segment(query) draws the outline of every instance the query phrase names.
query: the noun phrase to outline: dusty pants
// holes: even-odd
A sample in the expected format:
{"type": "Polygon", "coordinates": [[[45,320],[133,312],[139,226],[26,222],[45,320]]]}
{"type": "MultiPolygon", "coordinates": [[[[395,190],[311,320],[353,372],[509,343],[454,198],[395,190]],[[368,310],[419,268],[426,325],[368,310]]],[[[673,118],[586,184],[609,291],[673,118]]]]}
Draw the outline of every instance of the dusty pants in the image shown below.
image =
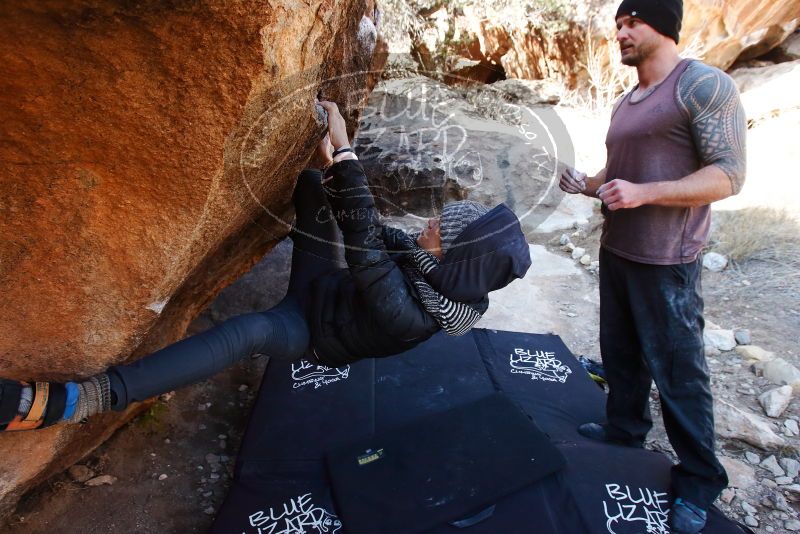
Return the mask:
{"type": "Polygon", "coordinates": [[[667,435],[681,463],[673,467],[672,482],[674,494],[707,509],[727,484],[727,475],[714,453],[714,426],[712,400],[702,334],[704,323],[700,281],[701,261],[675,265],[651,265],[631,261],[600,248],[600,346],[609,389],[607,405],[608,430],[610,437],[640,446],[653,425],[648,405],[651,383],[655,381],[659,394],[667,435]]]}

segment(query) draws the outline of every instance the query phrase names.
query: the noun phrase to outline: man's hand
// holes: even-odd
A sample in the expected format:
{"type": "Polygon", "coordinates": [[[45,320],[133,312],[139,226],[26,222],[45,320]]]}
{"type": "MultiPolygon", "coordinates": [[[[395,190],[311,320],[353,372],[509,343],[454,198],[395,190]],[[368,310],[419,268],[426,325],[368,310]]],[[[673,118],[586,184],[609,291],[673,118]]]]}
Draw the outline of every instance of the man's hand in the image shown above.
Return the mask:
{"type": "Polygon", "coordinates": [[[350,146],[349,140],[347,135],[346,124],[344,119],[340,113],[336,103],[329,101],[320,101],[318,104],[324,108],[328,115],[328,129],[330,142],[336,150],[337,149],[350,146]]]}
{"type": "Polygon", "coordinates": [[[610,210],[614,211],[618,209],[628,209],[635,208],[648,203],[648,190],[646,184],[637,184],[619,179],[615,179],[600,186],[597,191],[597,195],[610,210]]]}
{"type": "Polygon", "coordinates": [[[561,176],[559,184],[560,188],[567,193],[572,194],[576,194],[584,192],[586,188],[586,174],[578,171],[570,167],[567,167],[561,176]]]}

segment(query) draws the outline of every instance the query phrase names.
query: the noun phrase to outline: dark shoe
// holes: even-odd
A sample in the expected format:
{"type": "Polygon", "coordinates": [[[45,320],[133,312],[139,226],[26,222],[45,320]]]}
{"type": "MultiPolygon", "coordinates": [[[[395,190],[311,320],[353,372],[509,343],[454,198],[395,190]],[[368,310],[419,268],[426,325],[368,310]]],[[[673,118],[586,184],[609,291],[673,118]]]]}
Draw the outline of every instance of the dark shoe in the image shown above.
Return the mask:
{"type": "Polygon", "coordinates": [[[707,521],[707,512],[695,505],[678,497],[674,502],[670,514],[670,526],[674,534],[695,534],[700,533],[707,521]]]}
{"type": "Polygon", "coordinates": [[[613,438],[609,436],[605,425],[590,422],[579,425],[577,429],[579,434],[587,438],[597,441],[639,448],[643,447],[642,443],[629,440],[624,440],[613,438]]]}

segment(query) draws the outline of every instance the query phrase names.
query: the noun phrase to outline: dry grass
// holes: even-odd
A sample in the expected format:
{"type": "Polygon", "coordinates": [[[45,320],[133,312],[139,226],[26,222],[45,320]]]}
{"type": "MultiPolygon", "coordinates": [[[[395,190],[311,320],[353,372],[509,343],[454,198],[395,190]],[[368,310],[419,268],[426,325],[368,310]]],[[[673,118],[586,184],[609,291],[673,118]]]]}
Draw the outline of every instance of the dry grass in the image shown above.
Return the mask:
{"type": "Polygon", "coordinates": [[[419,25],[420,21],[413,7],[405,0],[378,0],[378,7],[382,10],[381,27],[381,35],[391,43],[400,42],[409,38],[419,25]]]}
{"type": "Polygon", "coordinates": [[[738,264],[753,260],[780,262],[794,261],[800,267],[800,226],[796,220],[784,211],[759,207],[727,212],[718,212],[714,214],[716,221],[713,236],[714,250],[724,254],[738,264]]]}
{"type": "MultiPolygon", "coordinates": [[[[616,33],[612,31],[599,38],[591,22],[586,28],[585,41],[586,45],[585,60],[581,65],[586,75],[585,82],[577,88],[569,92],[561,102],[567,106],[587,109],[598,114],[608,114],[616,101],[624,94],[632,90],[638,81],[636,69],[622,64],[619,46],[616,40],[616,33]]],[[[705,52],[703,42],[696,36],[690,43],[681,50],[681,57],[702,60],[705,52]]]]}
{"type": "Polygon", "coordinates": [[[585,62],[580,63],[586,75],[585,82],[575,89],[567,93],[561,103],[567,106],[586,109],[599,114],[609,112],[616,100],[623,94],[633,88],[637,80],[636,69],[622,65],[619,47],[615,41],[615,35],[611,33],[599,38],[595,35],[595,31],[590,23],[586,28],[585,41],[586,45],[585,62]]]}
{"type": "Polygon", "coordinates": [[[754,289],[779,292],[790,298],[797,298],[800,293],[800,223],[790,215],[783,211],[770,208],[749,208],[740,210],[727,212],[715,212],[714,217],[714,227],[711,241],[713,250],[725,255],[732,261],[734,269],[747,279],[754,289]]]}

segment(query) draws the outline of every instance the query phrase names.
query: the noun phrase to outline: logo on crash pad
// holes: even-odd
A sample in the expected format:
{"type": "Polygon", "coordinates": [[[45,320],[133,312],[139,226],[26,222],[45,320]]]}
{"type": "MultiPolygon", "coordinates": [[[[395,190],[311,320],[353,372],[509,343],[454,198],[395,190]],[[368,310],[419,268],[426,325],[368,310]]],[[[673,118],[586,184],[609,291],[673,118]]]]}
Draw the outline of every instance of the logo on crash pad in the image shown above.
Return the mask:
{"type": "Polygon", "coordinates": [[[650,534],[669,534],[670,530],[668,525],[669,503],[667,493],[658,491],[648,488],[633,487],[622,484],[609,483],[605,485],[606,494],[602,503],[606,519],[606,528],[610,534],[635,531],[650,534]]]}
{"type": "Polygon", "coordinates": [[[529,375],[532,380],[540,380],[550,382],[555,382],[564,383],[572,372],[570,368],[557,359],[554,352],[540,351],[532,351],[528,349],[516,348],[510,356],[511,373],[529,375]]]}
{"type": "Polygon", "coordinates": [[[248,517],[250,526],[257,528],[257,534],[337,534],[343,525],[338,518],[321,507],[315,505],[311,499],[311,492],[291,499],[276,507],[272,507],[266,510],[259,510],[248,517]]]}
{"type": "Polygon", "coordinates": [[[293,388],[296,389],[312,385],[316,389],[348,378],[350,369],[349,365],[339,368],[331,368],[321,365],[316,365],[304,359],[302,359],[297,362],[292,363],[292,370],[293,388]]]}

